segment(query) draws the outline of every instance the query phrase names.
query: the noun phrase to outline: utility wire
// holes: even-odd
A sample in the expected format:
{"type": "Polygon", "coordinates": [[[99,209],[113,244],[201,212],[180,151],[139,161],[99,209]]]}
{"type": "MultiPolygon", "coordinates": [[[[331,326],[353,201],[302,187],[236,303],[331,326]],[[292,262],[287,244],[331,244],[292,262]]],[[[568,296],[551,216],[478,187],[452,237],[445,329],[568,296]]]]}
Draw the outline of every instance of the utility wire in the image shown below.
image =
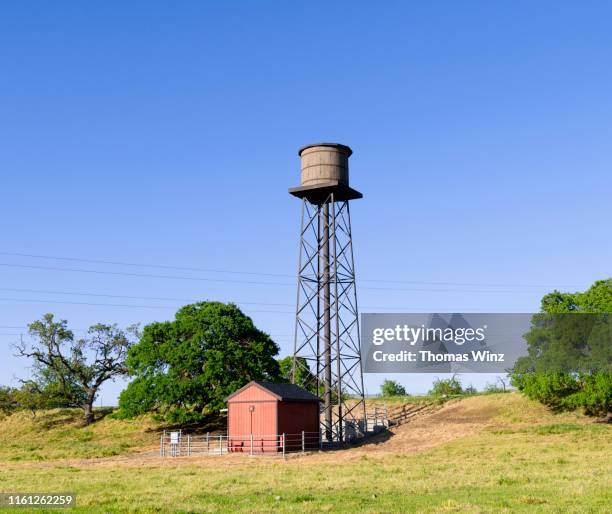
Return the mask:
{"type": "Polygon", "coordinates": [[[295,275],[274,273],[252,272],[247,271],[225,270],[205,268],[168,265],[138,263],[119,261],[100,260],[66,257],[51,256],[9,252],[0,252],[0,255],[11,256],[45,259],[50,260],[67,261],[99,264],[116,265],[134,267],[165,269],[183,271],[190,271],[233,274],[255,275],[264,276],[270,276],[291,278],[295,275]]]}
{"type": "MultiPolygon", "coordinates": [[[[178,305],[171,306],[149,305],[120,304],[85,302],[67,301],[23,298],[10,298],[0,297],[0,301],[35,303],[45,303],[62,304],[77,305],[100,306],[132,308],[159,309],[176,309],[178,305]]],[[[294,314],[293,311],[258,310],[249,310],[249,312],[270,313],[294,314]]]]}
{"type": "MultiPolygon", "coordinates": [[[[0,301],[15,302],[53,304],[81,305],[92,306],[117,307],[126,308],[161,309],[177,309],[179,305],[170,306],[152,305],[125,304],[85,302],[24,298],[12,298],[0,297],[0,301]]],[[[361,309],[375,310],[386,312],[393,310],[403,312],[410,312],[414,311],[423,312],[466,312],[471,311],[478,312],[485,311],[488,309],[481,309],[473,307],[457,309],[458,308],[435,308],[413,307],[378,307],[364,305],[361,309]]],[[[294,315],[296,311],[262,310],[253,310],[249,309],[247,313],[262,313],[285,314],[290,314],[294,315]]],[[[241,302],[234,302],[239,305],[241,302]]],[[[288,307],[293,305],[286,304],[288,307]]]]}
{"type": "MultiPolygon", "coordinates": [[[[114,295],[112,294],[88,293],[67,291],[47,290],[20,288],[0,288],[0,291],[22,292],[61,295],[84,296],[131,299],[169,301],[188,302],[202,301],[200,299],[192,298],[161,297],[149,296],[114,295]]],[[[256,305],[279,306],[295,306],[292,304],[281,303],[232,301],[230,302],[245,305],[256,305]]]]}
{"type": "Polygon", "coordinates": [[[46,266],[41,266],[27,265],[8,263],[0,263],[0,266],[18,268],[70,272],[86,273],[107,275],[124,276],[147,278],[156,278],[180,280],[213,282],[224,283],[234,283],[264,285],[271,285],[294,286],[294,284],[285,283],[267,282],[250,281],[226,279],[220,279],[196,277],[191,277],[164,275],[110,271],[92,270],[76,268],[61,268],[46,266]]]}
{"type": "MultiPolygon", "coordinates": [[[[237,270],[217,269],[169,265],[138,263],[122,261],[88,259],[13,252],[0,252],[0,255],[62,261],[67,261],[121,266],[189,271],[235,274],[276,277],[295,278],[294,274],[288,274],[257,272],[237,270]]],[[[574,287],[581,287],[580,285],[572,284],[520,284],[498,283],[493,284],[466,282],[432,281],[377,279],[366,279],[360,279],[361,282],[396,283],[428,285],[463,286],[466,287],[512,287],[535,288],[574,287]]],[[[169,277],[163,276],[162,278],[172,278],[191,279],[186,277],[169,277]]],[[[88,272],[95,272],[90,270],[84,270],[88,272]]],[[[213,280],[211,279],[200,279],[203,280],[213,280]]]]}
{"type": "MultiPolygon", "coordinates": [[[[27,269],[32,269],[52,271],[85,273],[118,276],[124,276],[144,278],[153,278],[170,279],[192,281],[200,281],[220,283],[232,283],[262,285],[273,285],[295,287],[294,283],[265,282],[228,279],[222,279],[161,275],[110,271],[91,270],[76,268],[59,268],[55,267],[27,265],[8,263],[0,263],[0,266],[27,269]]],[[[398,291],[417,292],[446,292],[469,293],[478,293],[527,294],[533,294],[535,291],[503,290],[485,289],[481,290],[475,289],[458,289],[404,288],[380,287],[361,287],[358,289],[365,290],[398,291]]]]}
{"type": "MultiPolygon", "coordinates": [[[[205,301],[201,298],[188,298],[166,297],[122,295],[95,293],[91,293],[68,291],[47,290],[23,288],[0,288],[0,291],[38,293],[56,295],[83,296],[109,298],[145,300],[164,301],[189,302],[194,302],[205,301]]],[[[225,303],[234,303],[238,305],[254,305],[278,307],[295,307],[294,303],[255,302],[251,301],[242,301],[230,299],[225,303]]],[[[373,306],[363,305],[362,308],[369,309],[395,310],[410,309],[414,307],[392,306],[373,306]]]]}
{"type": "MultiPolygon", "coordinates": [[[[187,302],[197,302],[202,300],[195,298],[177,298],[159,297],[118,295],[89,293],[32,289],[10,288],[0,288],[0,291],[29,292],[48,294],[86,296],[130,299],[161,300],[187,302]]],[[[432,312],[438,312],[447,310],[450,308],[438,308],[434,309],[421,307],[389,306],[379,306],[363,305],[362,309],[385,311],[391,310],[408,312],[412,310],[424,310],[432,312]]],[[[228,303],[234,303],[238,305],[253,305],[270,306],[295,307],[295,304],[283,303],[257,302],[248,302],[233,300],[229,300],[228,303]]],[[[73,304],[100,305],[135,307],[154,307],[174,309],[177,306],[141,306],[129,304],[125,305],[121,304],[107,304],[83,302],[68,302],[73,304]]],[[[48,301],[54,303],[50,300],[40,299],[33,300],[28,298],[28,302],[34,301],[43,303],[48,301]]],[[[284,313],[288,311],[250,311],[249,312],[280,312],[284,313]]],[[[20,299],[15,299],[11,298],[6,300],[20,301],[20,299]]],[[[478,310],[473,308],[468,308],[468,310],[478,310]]],[[[450,310],[459,312],[455,308],[450,310]]],[[[463,308],[461,312],[467,309],[463,308]]]]}

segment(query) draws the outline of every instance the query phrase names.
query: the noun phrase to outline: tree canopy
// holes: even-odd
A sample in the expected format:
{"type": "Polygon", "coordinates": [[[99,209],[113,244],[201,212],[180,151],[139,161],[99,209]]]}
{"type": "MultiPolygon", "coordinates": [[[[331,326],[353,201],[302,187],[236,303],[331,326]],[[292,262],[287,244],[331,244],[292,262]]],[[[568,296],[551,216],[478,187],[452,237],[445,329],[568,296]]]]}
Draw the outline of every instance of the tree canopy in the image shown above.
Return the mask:
{"type": "Polygon", "coordinates": [[[130,417],[154,410],[170,421],[186,421],[200,419],[205,413],[216,412],[225,407],[225,397],[252,380],[280,380],[279,363],[274,359],[280,350],[270,336],[256,328],[252,320],[241,312],[236,305],[217,302],[201,302],[182,307],[177,313],[173,321],[151,323],[145,327],[140,341],[130,349],[127,364],[133,379],[120,396],[120,415],[130,417]]]}
{"type": "Polygon", "coordinates": [[[533,316],[531,329],[525,336],[528,346],[528,355],[517,360],[511,374],[512,383],[529,397],[537,400],[556,410],[572,410],[581,408],[589,415],[605,416],[612,412],[612,279],[596,281],[586,292],[564,293],[555,291],[542,298],[542,312],[533,316]]]}
{"type": "Polygon", "coordinates": [[[547,313],[569,313],[573,312],[592,313],[612,313],[612,278],[597,281],[585,292],[566,293],[555,291],[544,296],[541,302],[541,311],[547,313]]]}
{"type": "Polygon", "coordinates": [[[405,387],[400,384],[396,381],[388,379],[385,379],[381,386],[381,391],[382,395],[386,397],[399,396],[406,396],[407,394],[405,387]]]}

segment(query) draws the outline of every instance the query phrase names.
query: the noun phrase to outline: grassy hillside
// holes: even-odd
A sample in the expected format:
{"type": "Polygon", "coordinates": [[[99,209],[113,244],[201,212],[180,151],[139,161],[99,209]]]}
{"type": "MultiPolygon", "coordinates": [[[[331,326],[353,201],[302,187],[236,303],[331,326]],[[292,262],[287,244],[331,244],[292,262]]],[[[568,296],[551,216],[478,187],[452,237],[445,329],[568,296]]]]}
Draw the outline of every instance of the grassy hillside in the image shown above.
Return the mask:
{"type": "MultiPolygon", "coordinates": [[[[541,406],[515,394],[476,397],[453,401],[436,411],[395,429],[393,435],[374,444],[342,451],[293,457],[288,460],[239,456],[186,459],[107,459],[100,461],[26,462],[9,461],[10,453],[4,451],[0,468],[0,482],[2,491],[69,491],[78,494],[77,512],[267,512],[274,510],[289,512],[576,512],[605,513],[612,502],[612,465],[609,457],[612,453],[612,426],[595,423],[577,414],[553,415],[541,406]]],[[[92,429],[92,441],[105,447],[103,433],[117,422],[127,441],[129,432],[142,444],[148,433],[135,422],[105,420],[92,429]]],[[[54,426],[50,431],[55,439],[64,429],[54,426]]],[[[36,451],[58,452],[50,444],[36,451]]],[[[1,438],[6,437],[4,424],[0,424],[1,438]]],[[[110,441],[108,448],[118,449],[110,441]]]]}
{"type": "Polygon", "coordinates": [[[83,412],[78,409],[54,409],[38,413],[35,419],[29,412],[19,412],[0,420],[0,462],[57,460],[71,458],[94,458],[121,455],[145,447],[158,444],[157,424],[145,416],[135,420],[116,420],[105,417],[87,428],[82,426],[83,412]]]}

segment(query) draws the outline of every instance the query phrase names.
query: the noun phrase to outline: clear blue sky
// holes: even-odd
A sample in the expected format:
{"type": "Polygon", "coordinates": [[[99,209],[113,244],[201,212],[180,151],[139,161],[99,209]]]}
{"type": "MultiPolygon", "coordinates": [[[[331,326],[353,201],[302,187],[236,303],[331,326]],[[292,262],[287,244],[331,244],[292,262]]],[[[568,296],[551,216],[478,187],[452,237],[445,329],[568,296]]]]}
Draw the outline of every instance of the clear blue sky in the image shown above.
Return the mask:
{"type": "MultiPolygon", "coordinates": [[[[50,310],[79,330],[97,322],[140,323],[169,319],[186,298],[239,301],[258,326],[273,335],[285,355],[291,352],[300,203],[286,192],[299,182],[298,147],[311,142],[334,141],[352,146],[351,181],[365,196],[352,209],[362,311],[536,311],[542,294],[554,288],[573,291],[612,274],[612,180],[612,56],[611,6],[609,2],[247,2],[3,2],[0,11],[0,289],[0,383],[16,383],[14,377],[27,376],[26,363],[13,357],[10,347],[28,323],[50,310]],[[279,277],[135,267],[7,255],[13,253],[288,275],[279,277]],[[190,280],[51,270],[39,267],[182,276],[190,280]],[[436,285],[430,282],[475,284],[470,286],[436,285]],[[146,297],[130,299],[88,295],[146,297]],[[367,287],[394,287],[402,292],[367,287]]],[[[431,376],[405,375],[399,377],[411,393],[427,390],[431,376]]],[[[112,404],[124,384],[106,386],[101,401],[112,404]]],[[[383,376],[367,376],[368,393],[376,392],[383,376]]],[[[482,385],[487,377],[466,375],[464,381],[482,385]]]]}

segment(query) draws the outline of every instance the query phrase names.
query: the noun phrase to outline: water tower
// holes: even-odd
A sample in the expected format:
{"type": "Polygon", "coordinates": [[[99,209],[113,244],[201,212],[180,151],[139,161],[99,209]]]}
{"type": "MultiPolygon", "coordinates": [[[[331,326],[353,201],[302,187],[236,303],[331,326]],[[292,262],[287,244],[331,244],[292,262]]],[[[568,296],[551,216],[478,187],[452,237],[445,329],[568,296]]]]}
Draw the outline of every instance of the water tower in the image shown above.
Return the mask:
{"type": "Polygon", "coordinates": [[[323,398],[322,427],[322,438],[329,443],[344,442],[358,436],[365,426],[365,409],[363,380],[359,346],[359,323],[349,202],[362,198],[362,194],[349,186],[349,170],[348,161],[353,151],[347,146],[330,142],[304,146],[298,151],[301,158],[301,186],[289,190],[290,194],[302,200],[302,213],[298,276],[298,287],[293,368],[293,381],[308,388],[323,398]]]}

